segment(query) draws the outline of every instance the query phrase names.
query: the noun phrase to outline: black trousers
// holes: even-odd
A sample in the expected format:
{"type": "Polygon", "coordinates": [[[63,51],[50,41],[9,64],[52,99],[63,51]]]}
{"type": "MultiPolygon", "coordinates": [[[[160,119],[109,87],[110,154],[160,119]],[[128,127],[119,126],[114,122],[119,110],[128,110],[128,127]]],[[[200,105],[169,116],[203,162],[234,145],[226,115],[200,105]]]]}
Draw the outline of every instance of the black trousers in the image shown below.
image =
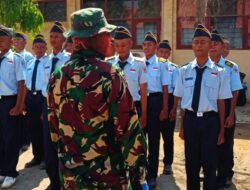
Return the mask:
{"type": "Polygon", "coordinates": [[[58,159],[57,152],[51,140],[49,124],[48,119],[47,101],[45,97],[44,99],[43,108],[43,123],[44,131],[43,129],[44,135],[44,153],[45,157],[46,171],[50,180],[51,185],[53,188],[53,190],[60,190],[60,183],[59,174],[58,159]]]}
{"type": "Polygon", "coordinates": [[[219,129],[219,118],[218,114],[214,112],[210,112],[202,117],[197,117],[195,113],[186,110],[184,118],[184,122],[183,128],[184,126],[185,150],[185,161],[187,181],[187,190],[200,190],[200,183],[199,178],[200,164],[202,163],[204,173],[204,177],[203,190],[216,190],[216,174],[218,154],[217,144],[219,129]]]}
{"type": "MultiPolygon", "coordinates": [[[[218,146],[219,152],[218,175],[217,173],[218,182],[218,186],[220,187],[222,187],[225,185],[227,177],[232,177],[234,173],[233,171],[234,161],[234,153],[233,149],[234,143],[234,136],[235,128],[236,124],[234,122],[234,125],[230,128],[225,128],[225,133],[224,140],[225,140],[223,144],[218,146]]],[[[226,101],[225,99],[226,117],[230,114],[231,99],[227,99],[226,101]]]]}
{"type": "Polygon", "coordinates": [[[30,139],[29,130],[28,123],[28,119],[27,115],[22,115],[21,118],[21,142],[20,146],[22,147],[22,146],[30,144],[30,139]]]}
{"type": "Polygon", "coordinates": [[[27,112],[28,122],[29,129],[32,146],[33,156],[34,154],[34,159],[38,161],[42,161],[44,159],[44,155],[43,136],[43,125],[41,117],[42,115],[43,97],[40,91],[35,96],[31,91],[28,91],[26,99],[27,112]]]}
{"type": "MultiPolygon", "coordinates": [[[[172,165],[174,156],[174,135],[175,125],[176,121],[170,121],[169,119],[165,121],[163,121],[163,123],[161,126],[161,132],[164,143],[163,145],[164,151],[164,156],[163,161],[164,165],[172,165]]],[[[174,101],[174,97],[172,93],[169,94],[168,105],[168,107],[169,113],[173,107],[174,101]]]]}
{"type": "Polygon", "coordinates": [[[147,171],[148,169],[148,175],[147,177],[148,179],[157,177],[159,161],[159,152],[160,138],[160,134],[162,123],[159,119],[159,116],[162,109],[163,98],[162,93],[153,93],[148,96],[147,102],[147,126],[148,146],[148,166],[147,171]]]}
{"type": "Polygon", "coordinates": [[[18,174],[16,168],[18,161],[19,156],[20,138],[20,116],[10,116],[9,113],[11,109],[15,106],[17,98],[17,96],[10,96],[6,97],[1,97],[0,102],[0,175],[5,176],[16,177],[18,174]]]}

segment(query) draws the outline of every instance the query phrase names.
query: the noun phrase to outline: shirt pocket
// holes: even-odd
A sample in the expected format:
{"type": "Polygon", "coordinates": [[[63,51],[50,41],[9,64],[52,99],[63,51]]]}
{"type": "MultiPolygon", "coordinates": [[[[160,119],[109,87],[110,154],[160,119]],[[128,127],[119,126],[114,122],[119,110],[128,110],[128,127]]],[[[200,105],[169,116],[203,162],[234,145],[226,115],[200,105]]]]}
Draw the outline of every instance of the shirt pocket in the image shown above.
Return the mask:
{"type": "Polygon", "coordinates": [[[148,74],[148,81],[152,81],[153,84],[157,84],[161,81],[160,78],[161,74],[160,76],[160,68],[157,70],[151,70],[148,74]]]}
{"type": "Polygon", "coordinates": [[[183,84],[184,86],[184,96],[188,97],[192,97],[194,88],[195,80],[193,79],[191,80],[185,80],[183,84]]]}
{"type": "Polygon", "coordinates": [[[209,99],[215,100],[218,99],[219,87],[219,82],[218,77],[219,76],[215,77],[209,79],[205,81],[205,90],[208,96],[208,100],[209,99]]]}

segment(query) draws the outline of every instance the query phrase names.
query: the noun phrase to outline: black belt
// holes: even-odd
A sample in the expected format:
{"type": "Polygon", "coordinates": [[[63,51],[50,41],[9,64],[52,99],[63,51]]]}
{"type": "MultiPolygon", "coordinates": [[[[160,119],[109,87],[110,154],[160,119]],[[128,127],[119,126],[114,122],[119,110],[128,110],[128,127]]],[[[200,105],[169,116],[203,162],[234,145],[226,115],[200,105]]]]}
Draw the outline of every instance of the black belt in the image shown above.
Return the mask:
{"type": "Polygon", "coordinates": [[[42,93],[42,91],[41,90],[37,91],[32,91],[28,90],[28,94],[29,93],[33,95],[41,95],[42,93]]]}
{"type": "Polygon", "coordinates": [[[187,114],[188,115],[196,117],[207,117],[216,116],[218,113],[214,111],[204,112],[194,112],[186,109],[185,112],[185,116],[187,114]]]}
{"type": "Polygon", "coordinates": [[[153,97],[162,96],[162,92],[156,92],[152,93],[149,93],[149,97],[153,97]]]}
{"type": "Polygon", "coordinates": [[[0,95],[0,100],[12,98],[16,98],[18,96],[16,95],[6,95],[8,96],[2,95],[4,96],[0,95]]]}

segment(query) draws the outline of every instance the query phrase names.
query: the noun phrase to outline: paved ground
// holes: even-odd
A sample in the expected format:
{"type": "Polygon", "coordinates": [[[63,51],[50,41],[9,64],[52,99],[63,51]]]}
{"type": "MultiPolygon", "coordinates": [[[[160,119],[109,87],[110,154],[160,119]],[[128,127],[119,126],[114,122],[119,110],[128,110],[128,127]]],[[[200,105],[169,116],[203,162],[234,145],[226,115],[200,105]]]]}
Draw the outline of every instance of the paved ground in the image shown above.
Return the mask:
{"type": "MultiPolygon", "coordinates": [[[[245,107],[241,108],[237,108],[238,116],[238,122],[236,131],[235,136],[235,167],[234,184],[229,190],[250,190],[250,147],[250,103],[245,107]]],[[[174,170],[174,174],[170,176],[161,175],[163,165],[162,162],[163,154],[162,149],[162,145],[161,143],[160,165],[159,170],[158,185],[157,190],[185,190],[185,170],[184,166],[183,145],[183,141],[179,139],[178,134],[178,126],[177,124],[175,135],[175,154],[173,168],[174,170]]],[[[21,155],[18,164],[18,168],[20,175],[16,184],[14,187],[10,188],[12,190],[44,190],[49,183],[49,181],[45,174],[44,170],[42,171],[37,167],[32,168],[28,169],[24,169],[24,164],[31,160],[32,158],[31,148],[21,155]]]]}

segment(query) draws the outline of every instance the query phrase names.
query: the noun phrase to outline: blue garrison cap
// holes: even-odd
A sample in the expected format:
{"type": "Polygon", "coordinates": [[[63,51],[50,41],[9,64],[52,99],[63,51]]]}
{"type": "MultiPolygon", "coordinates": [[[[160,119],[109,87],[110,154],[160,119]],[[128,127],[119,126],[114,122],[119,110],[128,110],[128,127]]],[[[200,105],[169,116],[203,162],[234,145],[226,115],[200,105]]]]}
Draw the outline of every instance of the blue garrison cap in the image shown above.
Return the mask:
{"type": "Polygon", "coordinates": [[[208,29],[201,24],[198,24],[195,30],[193,38],[194,37],[207,37],[211,39],[211,34],[208,29]]]}
{"type": "Polygon", "coordinates": [[[132,36],[129,30],[126,28],[122,26],[118,26],[115,30],[114,39],[123,39],[132,38],[132,36]]]}
{"type": "Polygon", "coordinates": [[[212,38],[211,40],[214,41],[224,43],[222,37],[218,32],[217,30],[214,30],[211,32],[212,38]]]}
{"type": "Polygon", "coordinates": [[[158,48],[162,48],[171,50],[171,48],[168,40],[164,40],[160,42],[158,46],[158,48]]]}
{"type": "Polygon", "coordinates": [[[0,36],[8,36],[12,38],[13,36],[13,30],[10,28],[8,28],[4,26],[0,27],[0,36]]]}
{"type": "Polygon", "coordinates": [[[149,41],[157,43],[157,37],[151,32],[147,32],[147,34],[145,36],[144,41],[149,41]]]}
{"type": "Polygon", "coordinates": [[[17,33],[14,33],[14,37],[17,38],[22,38],[23,40],[27,40],[27,36],[23,33],[19,32],[15,32],[17,33]]]}
{"type": "Polygon", "coordinates": [[[63,23],[58,22],[60,21],[55,21],[50,31],[51,32],[64,33],[66,30],[62,24],[63,23]]]}
{"type": "Polygon", "coordinates": [[[33,39],[33,44],[38,43],[42,43],[47,44],[45,40],[43,35],[42,34],[38,34],[37,36],[36,34],[34,41],[33,39]]]}

